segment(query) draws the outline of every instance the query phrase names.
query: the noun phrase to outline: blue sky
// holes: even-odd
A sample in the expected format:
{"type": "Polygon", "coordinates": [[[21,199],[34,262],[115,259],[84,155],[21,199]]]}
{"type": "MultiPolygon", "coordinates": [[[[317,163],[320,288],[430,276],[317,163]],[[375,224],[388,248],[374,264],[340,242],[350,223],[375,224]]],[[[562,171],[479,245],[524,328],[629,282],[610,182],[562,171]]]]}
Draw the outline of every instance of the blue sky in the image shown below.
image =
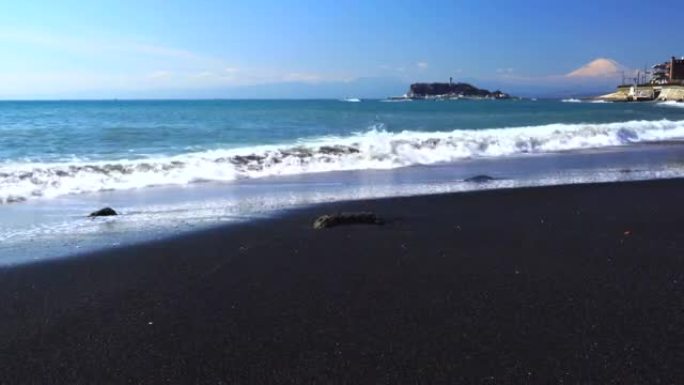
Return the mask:
{"type": "Polygon", "coordinates": [[[44,1],[26,0],[0,3],[0,98],[264,97],[374,97],[402,93],[412,81],[442,81],[452,77],[482,86],[525,94],[544,93],[579,93],[587,90],[612,88],[619,69],[635,69],[684,54],[679,16],[684,13],[683,1],[666,0],[658,2],[597,0],[589,1],[522,0],[382,1],[283,1],[277,0],[229,1],[194,0],[44,1]],[[613,72],[571,77],[564,76],[599,57],[609,59],[616,65],[613,72]]]}

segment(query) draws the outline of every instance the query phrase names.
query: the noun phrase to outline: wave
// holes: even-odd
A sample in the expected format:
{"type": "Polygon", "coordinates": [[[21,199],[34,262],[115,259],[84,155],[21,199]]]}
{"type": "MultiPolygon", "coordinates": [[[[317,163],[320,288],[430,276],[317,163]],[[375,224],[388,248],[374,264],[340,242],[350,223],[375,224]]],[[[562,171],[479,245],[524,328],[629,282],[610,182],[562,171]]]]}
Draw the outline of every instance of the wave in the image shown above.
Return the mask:
{"type": "Polygon", "coordinates": [[[411,102],[414,100],[407,98],[394,98],[390,99],[381,99],[380,102],[387,103],[396,103],[411,102]]]}
{"type": "Polygon", "coordinates": [[[301,140],[290,144],[212,150],[169,156],[149,157],[145,159],[118,161],[78,161],[59,163],[0,163],[0,202],[7,203],[21,201],[35,197],[53,197],[67,194],[139,188],[161,185],[181,185],[209,181],[230,181],[238,179],[347,170],[382,169],[451,162],[474,157],[501,157],[533,153],[546,153],[625,145],[633,143],[677,139],[684,138],[684,121],[662,120],[599,124],[555,124],[536,126],[443,132],[426,132],[406,131],[394,133],[384,130],[382,125],[374,126],[370,130],[343,137],[325,137],[301,140]]]}
{"type": "Polygon", "coordinates": [[[658,106],[669,107],[675,107],[684,108],[684,102],[672,101],[663,101],[665,102],[661,102],[657,103],[658,106]]]}
{"type": "Polygon", "coordinates": [[[607,100],[599,99],[583,100],[575,98],[569,98],[567,99],[562,99],[561,102],[568,103],[585,103],[596,104],[600,104],[613,103],[607,100]]]}

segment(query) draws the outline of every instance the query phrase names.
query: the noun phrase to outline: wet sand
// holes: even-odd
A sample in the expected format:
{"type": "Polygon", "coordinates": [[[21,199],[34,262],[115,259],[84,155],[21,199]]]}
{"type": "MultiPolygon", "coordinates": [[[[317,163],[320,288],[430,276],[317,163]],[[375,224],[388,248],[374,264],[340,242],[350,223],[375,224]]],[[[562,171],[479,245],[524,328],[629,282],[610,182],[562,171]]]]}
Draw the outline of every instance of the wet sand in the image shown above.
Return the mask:
{"type": "Polygon", "coordinates": [[[0,384],[159,383],[235,384],[316,383],[378,384],[461,383],[507,384],[576,383],[683,383],[684,371],[684,180],[659,181],[533,188],[335,203],[290,211],[278,217],[209,230],[159,242],[109,250],[85,256],[2,269],[0,273],[0,384]],[[363,225],[314,230],[310,225],[319,214],[372,210],[387,221],[383,226],[363,225]]]}

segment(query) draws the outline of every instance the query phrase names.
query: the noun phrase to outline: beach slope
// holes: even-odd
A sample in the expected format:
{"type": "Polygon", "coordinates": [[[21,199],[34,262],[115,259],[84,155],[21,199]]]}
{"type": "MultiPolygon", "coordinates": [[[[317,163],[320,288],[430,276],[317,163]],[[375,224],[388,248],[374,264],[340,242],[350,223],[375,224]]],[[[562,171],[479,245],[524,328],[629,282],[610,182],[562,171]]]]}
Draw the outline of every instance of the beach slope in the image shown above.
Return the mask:
{"type": "Polygon", "coordinates": [[[209,230],[169,240],[105,251],[98,254],[0,269],[0,384],[161,383],[235,384],[328,383],[368,384],[469,383],[499,384],[522,383],[683,383],[684,377],[684,207],[681,203],[684,180],[658,181],[535,188],[336,203],[291,211],[279,217],[209,230]],[[373,211],[384,219],[384,225],[356,225],[313,230],[315,216],[340,211],[373,211]]]}

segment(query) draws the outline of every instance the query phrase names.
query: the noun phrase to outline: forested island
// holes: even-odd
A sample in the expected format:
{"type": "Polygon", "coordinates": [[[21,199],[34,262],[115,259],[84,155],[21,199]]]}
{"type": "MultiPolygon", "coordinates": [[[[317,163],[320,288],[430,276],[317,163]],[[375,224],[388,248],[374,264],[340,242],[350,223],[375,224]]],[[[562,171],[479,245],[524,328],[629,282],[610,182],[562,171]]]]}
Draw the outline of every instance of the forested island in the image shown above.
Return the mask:
{"type": "Polygon", "coordinates": [[[409,90],[404,96],[390,98],[393,99],[417,99],[419,100],[426,99],[510,99],[510,95],[499,90],[493,91],[478,88],[468,83],[440,83],[436,82],[434,83],[415,83],[411,84],[409,90]]]}

